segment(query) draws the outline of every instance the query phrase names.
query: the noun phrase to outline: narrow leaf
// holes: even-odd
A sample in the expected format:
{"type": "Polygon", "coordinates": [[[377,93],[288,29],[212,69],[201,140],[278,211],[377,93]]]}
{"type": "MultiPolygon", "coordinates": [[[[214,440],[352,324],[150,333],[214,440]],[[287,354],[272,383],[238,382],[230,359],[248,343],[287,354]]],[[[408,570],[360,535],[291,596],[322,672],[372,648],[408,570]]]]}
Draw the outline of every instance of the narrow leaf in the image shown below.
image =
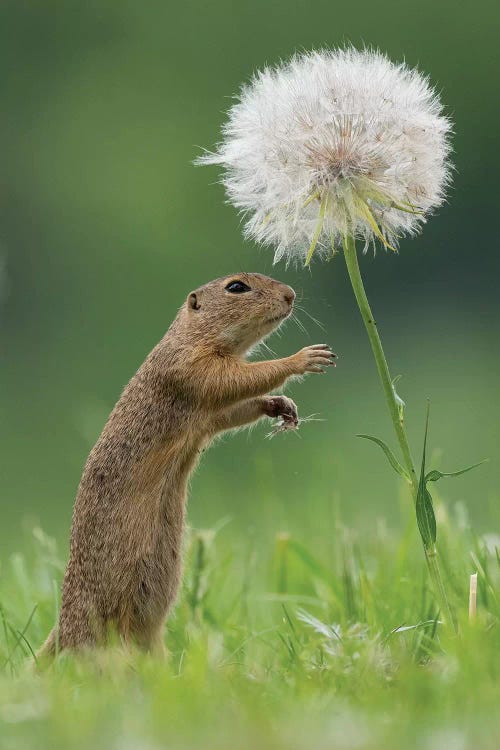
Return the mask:
{"type": "Polygon", "coordinates": [[[425,478],[426,483],[430,481],[435,482],[444,477],[455,477],[470,471],[475,468],[483,464],[489,460],[487,458],[464,469],[453,472],[441,472],[437,470],[433,470],[428,473],[425,478]]]}
{"type": "Polygon", "coordinates": [[[416,503],[416,512],[417,522],[424,545],[427,550],[431,550],[436,541],[437,530],[432,498],[424,483],[419,485],[416,503]]]}
{"type": "Polygon", "coordinates": [[[432,498],[426,486],[426,479],[425,470],[427,441],[430,405],[428,401],[427,408],[423,450],[420,477],[417,494],[416,503],[416,514],[417,522],[425,549],[430,550],[436,542],[436,523],[433,505],[432,498]]]}
{"type": "Polygon", "coordinates": [[[410,482],[410,476],[401,464],[400,464],[387,444],[378,438],[370,435],[363,434],[359,434],[355,436],[358,437],[369,440],[377,444],[383,451],[393,469],[402,477],[407,481],[410,482]]]}

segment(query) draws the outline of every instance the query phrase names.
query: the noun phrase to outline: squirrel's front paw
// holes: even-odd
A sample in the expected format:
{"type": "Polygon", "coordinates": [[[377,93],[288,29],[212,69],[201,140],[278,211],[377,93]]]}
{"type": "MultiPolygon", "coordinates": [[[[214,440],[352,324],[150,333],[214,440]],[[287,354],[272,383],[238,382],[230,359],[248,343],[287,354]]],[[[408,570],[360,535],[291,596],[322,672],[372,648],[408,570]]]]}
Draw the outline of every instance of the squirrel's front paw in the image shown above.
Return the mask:
{"type": "Polygon", "coordinates": [[[307,346],[293,356],[297,366],[297,374],[304,374],[308,372],[317,373],[322,373],[326,372],[323,368],[328,365],[335,366],[335,360],[337,356],[328,345],[322,344],[318,345],[307,346]]]}
{"type": "Polygon", "coordinates": [[[278,396],[270,396],[265,399],[264,408],[264,412],[268,417],[275,418],[282,418],[283,422],[294,426],[292,427],[297,427],[299,422],[297,407],[293,400],[285,396],[280,395],[278,396]]]}

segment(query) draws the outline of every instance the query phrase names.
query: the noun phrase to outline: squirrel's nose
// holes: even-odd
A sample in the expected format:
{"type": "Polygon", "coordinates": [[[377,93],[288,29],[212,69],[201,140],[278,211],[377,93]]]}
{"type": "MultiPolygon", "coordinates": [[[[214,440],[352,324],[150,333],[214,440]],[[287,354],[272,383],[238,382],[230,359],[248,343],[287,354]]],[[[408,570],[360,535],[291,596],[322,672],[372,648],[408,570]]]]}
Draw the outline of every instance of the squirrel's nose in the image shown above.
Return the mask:
{"type": "Polygon", "coordinates": [[[284,298],[287,303],[291,305],[294,301],[295,297],[296,296],[294,291],[292,288],[288,287],[284,293],[284,298]]]}

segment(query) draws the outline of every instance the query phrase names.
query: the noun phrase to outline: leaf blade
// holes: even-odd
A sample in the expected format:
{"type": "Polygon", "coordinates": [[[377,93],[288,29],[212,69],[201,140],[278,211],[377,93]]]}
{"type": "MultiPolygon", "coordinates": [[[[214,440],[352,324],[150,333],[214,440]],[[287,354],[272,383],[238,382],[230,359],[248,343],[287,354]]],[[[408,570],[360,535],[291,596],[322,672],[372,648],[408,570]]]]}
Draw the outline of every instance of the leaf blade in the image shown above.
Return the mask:
{"type": "Polygon", "coordinates": [[[417,523],[422,539],[424,547],[427,552],[433,549],[436,541],[437,535],[436,521],[433,506],[432,497],[426,486],[426,477],[425,470],[427,441],[429,418],[430,405],[427,401],[427,407],[421,469],[415,506],[417,523]]]}
{"type": "Polygon", "coordinates": [[[490,459],[484,459],[478,462],[463,469],[453,472],[442,472],[438,470],[433,470],[427,473],[425,479],[426,483],[430,481],[435,482],[444,477],[455,477],[461,475],[470,471],[474,469],[487,462],[490,459]]]}
{"type": "Polygon", "coordinates": [[[392,468],[403,478],[410,483],[411,481],[409,474],[399,462],[392,451],[386,443],[377,437],[365,434],[358,434],[355,436],[372,441],[380,447],[384,453],[392,468]]]}
{"type": "Polygon", "coordinates": [[[416,503],[416,512],[417,524],[426,550],[428,551],[432,549],[436,541],[437,535],[437,530],[432,498],[424,484],[419,486],[416,503]]]}

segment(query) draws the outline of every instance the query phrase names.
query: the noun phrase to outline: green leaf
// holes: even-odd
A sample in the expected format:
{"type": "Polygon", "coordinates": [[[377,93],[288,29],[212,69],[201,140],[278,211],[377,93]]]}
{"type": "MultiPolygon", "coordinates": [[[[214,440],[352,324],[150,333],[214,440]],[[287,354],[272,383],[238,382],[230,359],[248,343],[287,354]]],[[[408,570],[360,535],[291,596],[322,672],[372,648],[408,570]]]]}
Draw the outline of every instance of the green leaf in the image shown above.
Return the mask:
{"type": "Polygon", "coordinates": [[[425,470],[427,441],[430,405],[428,401],[427,408],[424,441],[421,469],[416,501],[416,510],[417,522],[426,551],[432,549],[436,541],[437,530],[432,497],[427,487],[428,482],[435,482],[444,477],[452,477],[461,475],[483,464],[487,459],[455,472],[442,472],[438,470],[432,470],[426,474],[425,470]]]}
{"type": "Polygon", "coordinates": [[[393,469],[403,478],[407,481],[411,482],[410,476],[401,464],[397,460],[389,446],[380,439],[371,435],[361,434],[357,434],[356,437],[358,437],[369,440],[377,444],[383,451],[393,469]]]}
{"type": "Polygon", "coordinates": [[[428,473],[425,478],[426,483],[427,482],[431,481],[435,482],[444,477],[455,477],[470,471],[475,468],[483,464],[489,460],[485,459],[466,468],[453,472],[441,472],[437,470],[433,470],[428,473]]]}
{"type": "Polygon", "coordinates": [[[432,549],[436,541],[437,533],[435,516],[433,508],[433,502],[431,496],[424,483],[423,487],[419,484],[416,503],[416,514],[418,527],[426,550],[432,549]]]}
{"type": "Polygon", "coordinates": [[[425,549],[430,551],[436,542],[437,530],[432,498],[426,486],[426,476],[425,472],[426,454],[429,414],[430,405],[428,401],[427,408],[425,430],[421,469],[416,501],[416,514],[417,522],[425,549]]]}

